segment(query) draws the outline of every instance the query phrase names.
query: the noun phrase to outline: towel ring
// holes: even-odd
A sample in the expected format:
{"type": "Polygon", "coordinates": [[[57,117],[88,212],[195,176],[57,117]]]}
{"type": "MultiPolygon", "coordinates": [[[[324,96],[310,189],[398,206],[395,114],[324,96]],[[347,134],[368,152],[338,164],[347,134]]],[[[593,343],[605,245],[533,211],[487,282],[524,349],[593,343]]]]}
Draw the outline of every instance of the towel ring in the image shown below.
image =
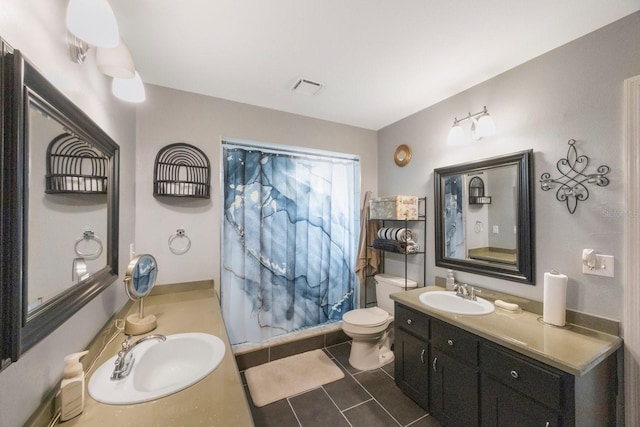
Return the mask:
{"type": "Polygon", "coordinates": [[[76,240],[74,247],[75,253],[80,257],[89,260],[93,260],[99,257],[103,250],[103,245],[101,240],[92,230],[84,231],[82,237],[76,240]],[[80,244],[84,241],[90,241],[92,240],[97,243],[97,249],[92,252],[82,252],[80,249],[80,244]]]}
{"type": "Polygon", "coordinates": [[[177,229],[176,233],[170,236],[168,242],[169,248],[171,252],[177,255],[182,255],[189,251],[191,244],[191,240],[186,234],[184,229],[177,229]],[[182,239],[186,239],[186,245],[181,248],[176,248],[172,246],[173,242],[178,238],[182,239]]]}

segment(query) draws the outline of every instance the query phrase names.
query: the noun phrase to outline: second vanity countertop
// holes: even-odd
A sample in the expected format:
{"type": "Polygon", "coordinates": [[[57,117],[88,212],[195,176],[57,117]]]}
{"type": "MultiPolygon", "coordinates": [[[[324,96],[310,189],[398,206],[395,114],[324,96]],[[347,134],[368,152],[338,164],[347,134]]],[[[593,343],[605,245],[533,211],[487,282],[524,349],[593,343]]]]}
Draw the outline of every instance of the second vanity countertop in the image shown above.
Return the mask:
{"type": "MultiPolygon", "coordinates": [[[[157,317],[158,327],[149,334],[157,333],[167,335],[186,332],[198,332],[211,334],[218,337],[225,343],[226,351],[221,364],[209,375],[190,387],[174,394],[148,402],[129,405],[106,405],[93,400],[87,391],[85,395],[85,408],[81,415],[59,425],[64,426],[117,426],[121,427],[130,426],[142,427],[147,426],[237,426],[241,427],[254,425],[222,317],[218,299],[212,287],[205,289],[198,289],[152,295],[145,298],[145,314],[152,314],[157,317]]],[[[91,375],[104,362],[117,353],[125,336],[121,332],[118,337],[108,346],[86,378],[85,391],[91,375]]],[[[124,316],[137,312],[137,303],[124,316]]],[[[102,333],[108,340],[113,334],[107,331],[102,333]]],[[[138,339],[146,335],[140,335],[132,339],[138,339]]]]}
{"type": "Polygon", "coordinates": [[[391,298],[397,302],[435,318],[461,328],[486,339],[576,376],[582,376],[617,350],[623,344],[620,337],[574,325],[567,329],[545,325],[538,320],[540,315],[525,311],[513,313],[498,308],[491,314],[478,316],[458,315],[430,308],[420,302],[419,295],[425,292],[445,290],[441,287],[430,286],[392,294],[391,298]]]}

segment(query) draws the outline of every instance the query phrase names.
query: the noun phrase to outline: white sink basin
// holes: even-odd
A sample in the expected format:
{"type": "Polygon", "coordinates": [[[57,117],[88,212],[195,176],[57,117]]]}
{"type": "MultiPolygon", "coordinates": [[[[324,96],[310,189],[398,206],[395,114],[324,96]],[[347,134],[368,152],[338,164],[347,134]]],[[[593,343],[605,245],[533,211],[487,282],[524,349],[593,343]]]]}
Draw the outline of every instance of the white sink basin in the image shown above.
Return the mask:
{"type": "Polygon", "coordinates": [[[427,306],[439,310],[455,314],[466,315],[483,315],[492,313],[495,309],[494,305],[488,301],[479,297],[474,301],[457,296],[455,292],[449,291],[433,291],[422,293],[419,297],[420,301],[427,306]]]}
{"type": "Polygon", "coordinates": [[[118,380],[110,380],[117,355],[112,357],[99,367],[91,377],[88,386],[89,395],[97,401],[108,404],[131,404],[145,402],[175,393],[192,385],[204,378],[220,364],[225,354],[225,346],[222,340],[213,335],[198,333],[184,333],[165,336],[167,341],[149,340],[135,346],[131,351],[135,359],[131,373],[125,378],[118,380]]]}

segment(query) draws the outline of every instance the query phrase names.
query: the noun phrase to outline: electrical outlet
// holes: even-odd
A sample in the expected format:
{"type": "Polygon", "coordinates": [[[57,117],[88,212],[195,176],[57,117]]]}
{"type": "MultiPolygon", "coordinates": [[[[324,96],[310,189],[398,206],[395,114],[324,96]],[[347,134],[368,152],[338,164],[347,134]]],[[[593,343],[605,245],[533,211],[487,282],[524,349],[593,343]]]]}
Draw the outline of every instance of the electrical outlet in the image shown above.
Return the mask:
{"type": "Polygon", "coordinates": [[[493,228],[493,234],[499,234],[499,227],[498,225],[494,225],[493,228]]]}
{"type": "Polygon", "coordinates": [[[614,277],[614,256],[610,255],[604,255],[596,254],[596,263],[595,268],[591,269],[583,263],[583,273],[586,274],[602,276],[609,277],[614,277]]]}

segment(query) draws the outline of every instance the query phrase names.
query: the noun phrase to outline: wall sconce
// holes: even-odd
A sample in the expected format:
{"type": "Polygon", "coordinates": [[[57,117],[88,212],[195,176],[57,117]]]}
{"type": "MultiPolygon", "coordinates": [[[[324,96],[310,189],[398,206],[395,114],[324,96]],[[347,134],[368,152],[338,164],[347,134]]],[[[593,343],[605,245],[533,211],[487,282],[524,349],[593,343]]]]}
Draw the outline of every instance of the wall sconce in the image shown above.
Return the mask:
{"type": "Polygon", "coordinates": [[[487,136],[495,134],[496,130],[494,122],[485,106],[482,111],[472,114],[470,113],[465,117],[461,119],[454,118],[453,125],[449,132],[447,140],[448,145],[461,145],[465,143],[465,134],[460,124],[462,122],[469,119],[472,121],[471,130],[472,138],[477,141],[487,136]]]}
{"type": "Polygon", "coordinates": [[[120,38],[118,27],[113,11],[107,0],[69,0],[67,8],[67,27],[69,31],[67,43],[71,60],[82,65],[91,46],[97,47],[96,54],[96,62],[99,70],[104,74],[113,77],[112,92],[114,96],[128,102],[142,102],[146,99],[144,86],[140,77],[136,71],[132,56],[128,48],[120,38]]]}
{"type": "Polygon", "coordinates": [[[609,184],[609,180],[605,175],[609,174],[610,168],[606,165],[602,165],[597,168],[596,173],[588,174],[583,173],[589,165],[590,160],[587,156],[583,155],[578,156],[575,146],[576,141],[573,139],[568,140],[569,148],[567,152],[567,157],[559,160],[556,165],[558,172],[562,175],[558,178],[551,178],[550,173],[542,173],[540,181],[542,191],[548,191],[553,188],[555,184],[559,185],[555,198],[559,201],[565,202],[568,210],[572,214],[575,212],[578,202],[587,200],[589,197],[589,192],[586,184],[594,184],[601,187],[605,187],[609,184]]]}

